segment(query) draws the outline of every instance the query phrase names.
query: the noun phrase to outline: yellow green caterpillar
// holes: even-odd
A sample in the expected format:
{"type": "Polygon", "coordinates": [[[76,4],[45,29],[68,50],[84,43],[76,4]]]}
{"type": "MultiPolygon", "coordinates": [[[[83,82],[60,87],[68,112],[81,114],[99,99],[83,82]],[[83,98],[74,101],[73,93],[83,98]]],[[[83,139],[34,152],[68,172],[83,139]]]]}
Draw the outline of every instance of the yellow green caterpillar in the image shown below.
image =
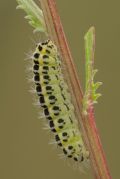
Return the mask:
{"type": "Polygon", "coordinates": [[[78,123],[76,119],[75,112],[74,108],[71,102],[71,96],[69,92],[68,91],[68,87],[64,79],[61,68],[61,62],[57,48],[55,44],[50,40],[46,40],[45,42],[41,43],[38,44],[35,51],[33,55],[33,70],[35,86],[36,91],[41,108],[42,107],[49,126],[54,135],[55,140],[58,146],[62,149],[65,156],[74,160],[74,161],[81,162],[87,161],[89,157],[89,153],[86,149],[86,148],[82,139],[82,136],[78,127],[78,123]]]}

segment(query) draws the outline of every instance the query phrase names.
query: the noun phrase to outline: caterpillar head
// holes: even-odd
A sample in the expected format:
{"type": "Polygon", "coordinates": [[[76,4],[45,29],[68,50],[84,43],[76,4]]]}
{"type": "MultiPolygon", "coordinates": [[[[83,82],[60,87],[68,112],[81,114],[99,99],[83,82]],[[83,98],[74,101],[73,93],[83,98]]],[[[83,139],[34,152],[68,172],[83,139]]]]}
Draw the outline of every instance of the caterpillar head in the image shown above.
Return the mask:
{"type": "Polygon", "coordinates": [[[47,54],[53,57],[57,57],[58,55],[58,51],[56,46],[51,40],[47,40],[43,42],[38,44],[36,50],[37,51],[40,53],[45,54],[47,54]]]}

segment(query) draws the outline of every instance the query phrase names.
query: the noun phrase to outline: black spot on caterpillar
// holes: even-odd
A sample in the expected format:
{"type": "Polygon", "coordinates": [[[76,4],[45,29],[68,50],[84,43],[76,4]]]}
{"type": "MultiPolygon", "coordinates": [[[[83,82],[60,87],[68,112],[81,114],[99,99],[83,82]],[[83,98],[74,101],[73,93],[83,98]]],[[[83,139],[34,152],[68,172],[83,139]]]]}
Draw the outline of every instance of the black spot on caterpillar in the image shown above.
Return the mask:
{"type": "Polygon", "coordinates": [[[38,59],[40,55],[39,53],[35,53],[34,56],[35,59],[38,59]]]}
{"type": "Polygon", "coordinates": [[[50,40],[46,41],[38,44],[35,51],[33,55],[33,70],[36,92],[37,93],[40,105],[42,107],[49,126],[54,135],[55,140],[57,144],[62,150],[66,157],[73,159],[74,161],[81,162],[87,161],[89,157],[89,152],[87,151],[83,141],[82,137],[75,114],[75,110],[73,105],[71,101],[71,96],[69,92],[68,91],[68,87],[65,81],[62,73],[61,62],[57,48],[54,43],[50,40]]]}

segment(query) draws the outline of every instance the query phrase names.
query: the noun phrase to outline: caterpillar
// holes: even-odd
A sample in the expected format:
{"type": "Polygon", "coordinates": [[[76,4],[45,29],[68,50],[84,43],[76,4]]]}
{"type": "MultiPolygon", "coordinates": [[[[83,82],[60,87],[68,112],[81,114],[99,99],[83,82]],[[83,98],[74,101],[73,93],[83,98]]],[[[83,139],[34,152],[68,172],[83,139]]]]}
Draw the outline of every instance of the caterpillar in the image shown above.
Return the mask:
{"type": "Polygon", "coordinates": [[[68,89],[68,85],[66,83],[62,72],[60,55],[59,54],[56,46],[51,40],[47,40],[45,41],[37,44],[35,51],[33,54],[33,72],[35,88],[36,93],[38,97],[39,103],[43,110],[45,117],[47,120],[50,129],[53,133],[54,134],[54,138],[57,144],[62,150],[65,156],[72,159],[77,162],[81,162],[81,163],[88,160],[89,158],[89,153],[84,144],[82,137],[82,135],[79,129],[77,120],[75,114],[75,110],[73,105],[71,101],[71,96],[68,89]]]}

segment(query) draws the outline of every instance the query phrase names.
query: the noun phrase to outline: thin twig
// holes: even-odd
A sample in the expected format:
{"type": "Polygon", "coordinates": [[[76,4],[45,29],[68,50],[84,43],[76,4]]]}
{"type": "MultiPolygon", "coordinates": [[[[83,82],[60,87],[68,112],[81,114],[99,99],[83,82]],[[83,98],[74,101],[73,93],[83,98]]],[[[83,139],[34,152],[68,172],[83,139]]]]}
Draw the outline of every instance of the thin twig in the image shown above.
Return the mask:
{"type": "Polygon", "coordinates": [[[77,74],[76,70],[67,42],[59,16],[56,9],[55,0],[40,0],[41,5],[46,22],[47,26],[47,28],[50,38],[56,43],[59,48],[63,60],[66,65],[66,69],[69,75],[70,81],[72,88],[72,92],[74,93],[74,97],[76,101],[76,112],[81,126],[82,124],[83,136],[86,144],[90,152],[90,157],[92,165],[94,170],[95,178],[100,179],[111,179],[110,173],[107,164],[103,150],[99,136],[98,131],[96,127],[93,109],[92,105],[88,110],[88,114],[86,117],[82,112],[82,106],[83,94],[81,88],[81,87],[77,74]]]}

